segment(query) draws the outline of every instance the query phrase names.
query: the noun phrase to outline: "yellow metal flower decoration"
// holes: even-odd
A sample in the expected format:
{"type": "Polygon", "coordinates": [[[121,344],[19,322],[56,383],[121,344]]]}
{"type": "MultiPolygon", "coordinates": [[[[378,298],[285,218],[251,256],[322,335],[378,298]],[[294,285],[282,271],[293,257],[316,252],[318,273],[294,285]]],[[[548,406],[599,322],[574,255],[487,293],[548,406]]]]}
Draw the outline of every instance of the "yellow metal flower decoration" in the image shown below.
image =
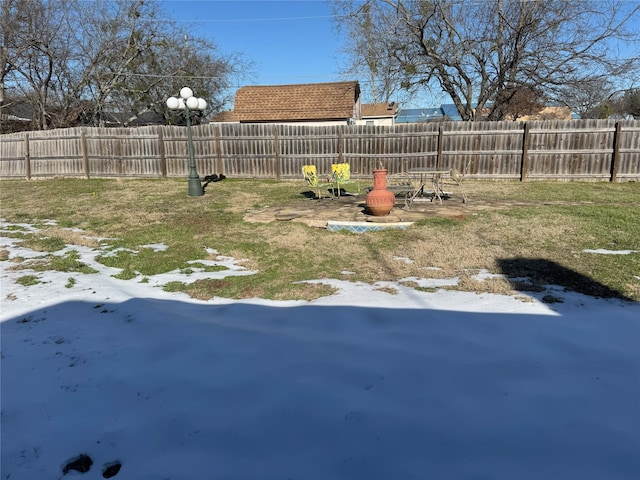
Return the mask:
{"type": "Polygon", "coordinates": [[[332,164],[332,175],[335,181],[339,184],[347,182],[350,180],[350,165],[347,163],[342,163],[340,164],[332,164]]]}
{"type": "Polygon", "coordinates": [[[312,187],[318,187],[318,180],[316,166],[314,165],[303,165],[302,168],[303,175],[308,184],[312,187]]]}

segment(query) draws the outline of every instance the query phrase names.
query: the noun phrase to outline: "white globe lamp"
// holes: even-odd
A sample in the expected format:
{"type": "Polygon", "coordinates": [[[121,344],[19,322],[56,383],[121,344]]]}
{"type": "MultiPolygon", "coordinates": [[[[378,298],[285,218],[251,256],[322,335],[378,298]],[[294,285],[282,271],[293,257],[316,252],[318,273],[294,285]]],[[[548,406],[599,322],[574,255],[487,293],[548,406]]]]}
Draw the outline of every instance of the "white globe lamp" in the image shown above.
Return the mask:
{"type": "Polygon", "coordinates": [[[193,92],[191,88],[187,87],[183,87],[180,91],[180,97],[186,100],[187,99],[193,97],[193,92]]]}
{"type": "Polygon", "coordinates": [[[180,109],[179,108],[179,99],[175,97],[169,97],[166,103],[168,108],[172,110],[180,109]]]}
{"type": "Polygon", "coordinates": [[[193,110],[198,109],[199,103],[199,99],[195,97],[192,96],[186,99],[186,104],[188,108],[193,110]]]}
{"type": "Polygon", "coordinates": [[[199,196],[204,195],[204,188],[197,173],[193,143],[191,128],[191,112],[195,110],[204,111],[207,107],[207,102],[201,98],[195,97],[191,88],[187,87],[182,87],[178,96],[169,97],[166,101],[167,107],[172,110],[183,110],[186,121],[187,131],[187,141],[189,160],[189,164],[188,191],[190,196],[199,196]]]}

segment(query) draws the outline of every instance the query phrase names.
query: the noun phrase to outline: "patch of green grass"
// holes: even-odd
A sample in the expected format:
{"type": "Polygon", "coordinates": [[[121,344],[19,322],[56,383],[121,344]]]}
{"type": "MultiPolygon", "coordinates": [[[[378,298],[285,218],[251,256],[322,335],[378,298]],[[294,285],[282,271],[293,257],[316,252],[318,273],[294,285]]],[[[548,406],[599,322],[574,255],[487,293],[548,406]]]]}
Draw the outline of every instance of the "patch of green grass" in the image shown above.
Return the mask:
{"type": "Polygon", "coordinates": [[[76,282],[75,278],[71,277],[69,277],[66,284],[65,283],[65,288],[67,288],[69,289],[74,287],[76,283],[76,282]]]}
{"type": "Polygon", "coordinates": [[[63,272],[76,272],[84,274],[90,274],[97,273],[97,271],[79,260],[80,256],[78,252],[72,249],[63,256],[54,256],[50,257],[50,269],[63,272]]]}
{"type": "Polygon", "coordinates": [[[419,287],[415,287],[415,290],[424,292],[428,292],[432,293],[438,291],[438,288],[432,287],[423,287],[417,286],[419,287]]]}
{"type": "Polygon", "coordinates": [[[607,249],[612,251],[629,250],[640,251],[640,223],[637,219],[637,208],[630,206],[583,205],[579,206],[551,206],[544,209],[520,208],[497,213],[494,217],[502,217],[523,226],[521,231],[499,227],[504,243],[513,253],[514,258],[522,258],[528,266],[527,272],[511,272],[513,276],[531,276],[536,284],[553,283],[588,294],[605,297],[614,297],[640,298],[631,287],[638,282],[635,276],[640,269],[640,253],[622,254],[595,254],[584,251],[590,249],[607,249]],[[549,230],[547,236],[540,234],[541,229],[549,230]]]}
{"type": "Polygon", "coordinates": [[[192,269],[197,269],[204,272],[215,272],[228,270],[228,268],[222,265],[207,265],[203,263],[197,262],[193,262],[189,264],[189,268],[193,271],[192,269]]]}
{"type": "Polygon", "coordinates": [[[169,249],[165,251],[155,252],[151,249],[145,248],[133,251],[129,250],[118,250],[114,253],[101,255],[96,258],[96,260],[106,266],[119,269],[123,272],[118,274],[116,278],[134,278],[137,274],[136,272],[145,276],[151,276],[175,270],[191,269],[187,262],[203,254],[205,250],[197,251],[189,248],[183,249],[169,249]]]}
{"type": "Polygon", "coordinates": [[[24,240],[19,244],[22,246],[36,251],[47,252],[55,252],[64,249],[66,245],[63,239],[56,237],[52,237],[42,236],[38,234],[32,234],[24,237],[24,240]]]}
{"type": "Polygon", "coordinates": [[[17,283],[24,286],[32,286],[40,283],[44,283],[40,280],[40,278],[34,275],[26,275],[19,277],[16,279],[16,283],[17,283]]]}
{"type": "Polygon", "coordinates": [[[23,230],[14,230],[12,231],[7,231],[3,232],[2,236],[9,238],[23,239],[28,238],[31,234],[32,233],[28,233],[23,230]]]}
{"type": "Polygon", "coordinates": [[[4,230],[3,235],[7,235],[11,232],[19,233],[21,234],[25,234],[29,232],[24,226],[18,225],[9,225],[4,228],[4,230]]]}
{"type": "Polygon", "coordinates": [[[169,282],[163,286],[163,291],[171,293],[183,293],[187,291],[187,286],[188,285],[183,282],[175,281],[171,281],[173,282],[169,282]]]}
{"type": "Polygon", "coordinates": [[[17,269],[30,269],[41,272],[45,271],[76,272],[84,274],[89,274],[96,273],[98,271],[79,261],[80,256],[77,251],[72,250],[65,253],[63,256],[49,255],[39,258],[27,260],[13,267],[17,269]]]}
{"type": "Polygon", "coordinates": [[[130,280],[137,277],[138,276],[137,272],[127,269],[123,270],[117,274],[112,275],[112,277],[117,279],[124,280],[130,280]]]}

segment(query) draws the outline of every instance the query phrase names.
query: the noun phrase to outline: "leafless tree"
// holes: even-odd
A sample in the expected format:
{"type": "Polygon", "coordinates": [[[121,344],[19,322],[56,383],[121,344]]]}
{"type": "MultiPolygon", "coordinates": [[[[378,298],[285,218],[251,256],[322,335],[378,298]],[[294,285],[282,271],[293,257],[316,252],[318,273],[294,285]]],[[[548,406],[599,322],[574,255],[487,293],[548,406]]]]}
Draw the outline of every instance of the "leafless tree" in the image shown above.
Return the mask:
{"type": "MultiPolygon", "coordinates": [[[[483,1],[461,0],[368,0],[366,17],[361,2],[339,0],[337,22],[362,35],[362,43],[372,39],[374,45],[383,44],[385,48],[377,50],[401,77],[401,85],[407,88],[428,88],[447,92],[463,120],[474,120],[480,116],[489,120],[500,120],[509,116],[523,91],[539,90],[547,99],[559,101],[568,86],[579,86],[585,78],[614,78],[638,71],[640,59],[637,55],[639,48],[640,4],[619,0],[489,0],[483,1]],[[624,47],[635,53],[625,55],[624,47]],[[365,29],[360,28],[368,22],[372,23],[365,29]]],[[[354,59],[362,60],[362,51],[353,49],[354,59]]]]}
{"type": "MultiPolygon", "coordinates": [[[[176,95],[183,86],[187,84],[200,96],[206,98],[211,112],[221,111],[232,99],[230,89],[233,80],[248,76],[251,68],[250,63],[246,62],[237,54],[223,54],[208,40],[190,36],[185,30],[176,28],[171,35],[164,38],[162,49],[155,49],[145,58],[145,64],[129,77],[126,89],[118,89],[112,96],[112,101],[118,105],[121,110],[127,110],[139,115],[148,111],[153,111],[165,117],[165,121],[170,122],[180,118],[167,109],[165,102],[168,95],[176,95]],[[154,72],[164,72],[164,74],[154,74],[154,72]]],[[[127,121],[132,121],[135,117],[130,117],[127,121]]]]}
{"type": "Polygon", "coordinates": [[[622,106],[621,111],[623,115],[629,115],[636,119],[640,119],[640,88],[632,88],[626,90],[623,95],[621,102],[622,106]]]}
{"type": "Polygon", "coordinates": [[[28,100],[34,110],[33,122],[35,128],[46,129],[52,124],[49,109],[56,76],[60,70],[59,66],[67,55],[67,33],[64,27],[64,19],[60,1],[54,0],[45,2],[28,0],[15,0],[3,8],[3,24],[8,24],[10,34],[6,37],[5,72],[3,83],[13,74],[12,87],[28,100]]]}
{"type": "Polygon", "coordinates": [[[380,18],[375,18],[383,13],[379,9],[373,8],[368,2],[361,5],[355,14],[349,12],[353,4],[349,2],[336,1],[334,5],[334,13],[337,19],[347,19],[351,21],[337,21],[336,26],[339,34],[344,34],[343,50],[352,63],[344,67],[344,77],[351,78],[358,78],[363,86],[363,96],[373,103],[388,102],[392,99],[397,100],[398,95],[404,94],[401,88],[402,76],[396,67],[390,47],[384,40],[384,36],[377,34],[376,30],[383,23],[380,18]]]}
{"type": "Polygon", "coordinates": [[[11,8],[10,0],[4,0],[0,6],[0,63],[0,131],[1,133],[4,119],[5,93],[5,80],[11,70],[13,62],[8,58],[9,52],[8,45],[10,38],[12,32],[9,13],[11,8]]]}
{"type": "Polygon", "coordinates": [[[23,99],[29,102],[36,113],[34,128],[45,128],[83,124],[101,125],[105,123],[107,114],[117,112],[123,124],[150,110],[164,115],[166,97],[177,92],[182,85],[190,84],[199,95],[208,98],[212,113],[222,108],[227,100],[226,94],[232,80],[249,74],[251,65],[238,54],[223,54],[208,40],[187,35],[185,29],[164,17],[160,2],[152,0],[3,0],[0,22],[3,28],[2,69],[2,85],[10,84],[23,99]]]}
{"type": "Polygon", "coordinates": [[[589,110],[585,113],[584,118],[631,118],[640,119],[640,88],[628,88],[630,89],[619,90],[612,92],[604,100],[599,94],[599,102],[593,104],[589,110]]]}
{"type": "Polygon", "coordinates": [[[585,78],[580,84],[574,85],[569,85],[563,89],[562,100],[568,106],[583,119],[598,118],[603,118],[607,116],[606,108],[602,107],[607,104],[609,98],[616,90],[613,83],[607,78],[595,77],[597,78],[585,78]]]}

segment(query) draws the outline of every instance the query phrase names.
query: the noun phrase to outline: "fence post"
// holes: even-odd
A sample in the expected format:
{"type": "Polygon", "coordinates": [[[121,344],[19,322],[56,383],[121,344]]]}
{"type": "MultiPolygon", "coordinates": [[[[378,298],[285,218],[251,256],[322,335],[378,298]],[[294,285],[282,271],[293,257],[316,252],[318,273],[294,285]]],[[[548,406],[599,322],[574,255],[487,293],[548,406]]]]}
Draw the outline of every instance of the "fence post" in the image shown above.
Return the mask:
{"type": "Polygon", "coordinates": [[[124,172],[123,168],[122,149],[123,140],[119,131],[114,140],[115,144],[114,145],[114,152],[116,171],[118,177],[122,177],[124,172]]]}
{"type": "Polygon", "coordinates": [[[621,122],[616,122],[613,140],[613,150],[611,162],[610,175],[610,182],[615,182],[617,178],[619,158],[620,148],[621,122]]]}
{"type": "Polygon", "coordinates": [[[280,154],[279,143],[278,128],[275,124],[273,128],[274,140],[274,147],[275,163],[275,167],[276,181],[280,181],[281,177],[280,164],[280,154]]]}
{"type": "Polygon", "coordinates": [[[165,149],[164,141],[163,136],[163,130],[162,126],[158,126],[158,148],[160,164],[161,175],[162,179],[167,177],[167,167],[165,149]]]}
{"type": "Polygon", "coordinates": [[[528,160],[529,140],[530,142],[529,133],[529,124],[525,122],[524,126],[523,141],[523,146],[522,153],[520,171],[521,169],[520,178],[521,182],[525,181],[528,174],[528,160]]]}
{"type": "Polygon", "coordinates": [[[438,134],[437,146],[436,167],[435,165],[436,170],[439,170],[442,162],[443,148],[443,127],[439,125],[438,134]]]}
{"type": "Polygon", "coordinates": [[[344,163],[343,160],[343,152],[344,148],[343,141],[343,126],[339,125],[341,126],[338,126],[338,137],[337,141],[338,143],[337,147],[338,157],[338,163],[344,163]]]}
{"type": "Polygon", "coordinates": [[[24,139],[23,148],[24,152],[25,170],[25,176],[27,180],[31,180],[31,166],[30,161],[29,138],[29,134],[25,132],[24,139]]]}
{"type": "Polygon", "coordinates": [[[88,179],[90,178],[90,173],[88,155],[88,148],[86,136],[86,129],[83,128],[81,131],[81,143],[82,159],[85,178],[88,179]]]}
{"type": "Polygon", "coordinates": [[[223,174],[223,164],[222,160],[221,141],[220,126],[214,127],[214,132],[216,152],[217,165],[217,169],[220,174],[223,174]]]}

